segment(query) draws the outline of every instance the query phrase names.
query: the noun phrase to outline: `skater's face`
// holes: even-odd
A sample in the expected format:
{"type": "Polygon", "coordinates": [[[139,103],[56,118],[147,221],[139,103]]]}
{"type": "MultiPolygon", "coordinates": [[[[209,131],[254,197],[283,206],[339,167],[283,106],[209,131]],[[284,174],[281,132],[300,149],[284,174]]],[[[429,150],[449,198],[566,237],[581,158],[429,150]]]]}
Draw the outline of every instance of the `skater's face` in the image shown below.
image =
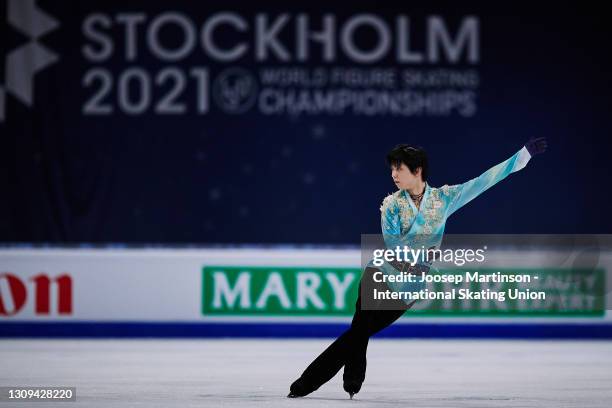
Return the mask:
{"type": "Polygon", "coordinates": [[[392,165],[391,168],[391,175],[394,182],[398,189],[404,189],[402,190],[411,189],[417,187],[422,180],[421,175],[421,169],[419,166],[413,174],[408,167],[402,162],[400,166],[392,165]]]}

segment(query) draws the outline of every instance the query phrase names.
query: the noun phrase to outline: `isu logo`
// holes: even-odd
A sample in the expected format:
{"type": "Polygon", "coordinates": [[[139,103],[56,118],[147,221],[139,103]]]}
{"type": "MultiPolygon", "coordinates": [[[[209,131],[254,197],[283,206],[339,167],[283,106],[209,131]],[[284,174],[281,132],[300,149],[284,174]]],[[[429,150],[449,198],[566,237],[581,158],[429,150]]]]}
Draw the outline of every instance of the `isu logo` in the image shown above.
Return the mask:
{"type": "Polygon", "coordinates": [[[33,292],[34,312],[35,315],[49,315],[51,312],[52,286],[56,291],[56,304],[54,310],[60,315],[67,315],[72,314],[72,280],[70,276],[65,274],[52,278],[44,274],[36,275],[29,279],[27,283],[15,275],[8,273],[0,273],[0,316],[12,316],[20,312],[27,303],[29,297],[33,292]]]}

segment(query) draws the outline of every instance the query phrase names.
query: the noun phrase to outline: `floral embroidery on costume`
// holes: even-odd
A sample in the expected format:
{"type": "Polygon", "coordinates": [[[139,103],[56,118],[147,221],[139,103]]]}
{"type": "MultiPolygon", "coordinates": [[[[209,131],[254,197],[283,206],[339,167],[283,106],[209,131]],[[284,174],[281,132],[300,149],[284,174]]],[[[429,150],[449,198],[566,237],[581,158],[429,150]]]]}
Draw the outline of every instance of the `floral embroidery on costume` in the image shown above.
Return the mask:
{"type": "Polygon", "coordinates": [[[390,210],[392,205],[394,200],[394,198],[393,194],[390,194],[386,196],[382,203],[380,207],[380,211],[383,212],[387,211],[389,208],[390,210]]]}

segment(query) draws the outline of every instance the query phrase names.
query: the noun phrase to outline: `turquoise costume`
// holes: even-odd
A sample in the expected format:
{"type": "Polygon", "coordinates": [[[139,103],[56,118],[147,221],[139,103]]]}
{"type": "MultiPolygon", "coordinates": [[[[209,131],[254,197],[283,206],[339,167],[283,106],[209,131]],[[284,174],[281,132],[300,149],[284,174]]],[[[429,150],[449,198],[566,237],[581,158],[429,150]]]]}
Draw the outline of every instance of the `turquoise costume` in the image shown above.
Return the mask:
{"type": "MultiPolygon", "coordinates": [[[[510,158],[488,170],[478,177],[458,185],[447,185],[437,188],[426,185],[420,208],[416,207],[406,190],[400,190],[387,196],[380,207],[381,213],[381,227],[386,248],[394,250],[397,246],[418,249],[423,247],[439,249],[441,244],[446,222],[449,216],[488,189],[511,174],[525,167],[531,156],[528,149],[524,147],[510,158]]],[[[388,283],[390,289],[397,291],[418,291],[426,286],[422,283],[388,283]]],[[[371,259],[367,266],[382,270],[386,274],[400,274],[398,270],[388,262],[384,262],[381,266],[375,266],[371,259]]],[[[431,262],[418,259],[413,261],[420,267],[430,268],[431,262]]]]}

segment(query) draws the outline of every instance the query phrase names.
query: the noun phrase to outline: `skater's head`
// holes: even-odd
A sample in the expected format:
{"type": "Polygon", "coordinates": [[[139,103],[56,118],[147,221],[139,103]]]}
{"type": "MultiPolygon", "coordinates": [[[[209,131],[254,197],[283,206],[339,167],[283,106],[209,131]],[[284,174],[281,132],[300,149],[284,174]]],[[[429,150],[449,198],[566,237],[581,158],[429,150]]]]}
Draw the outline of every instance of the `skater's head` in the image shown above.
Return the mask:
{"type": "Polygon", "coordinates": [[[426,152],[421,148],[416,148],[405,144],[401,144],[394,147],[387,155],[387,162],[391,168],[392,173],[392,177],[397,187],[401,189],[411,189],[417,186],[422,182],[426,182],[428,175],[428,162],[426,152]]]}

